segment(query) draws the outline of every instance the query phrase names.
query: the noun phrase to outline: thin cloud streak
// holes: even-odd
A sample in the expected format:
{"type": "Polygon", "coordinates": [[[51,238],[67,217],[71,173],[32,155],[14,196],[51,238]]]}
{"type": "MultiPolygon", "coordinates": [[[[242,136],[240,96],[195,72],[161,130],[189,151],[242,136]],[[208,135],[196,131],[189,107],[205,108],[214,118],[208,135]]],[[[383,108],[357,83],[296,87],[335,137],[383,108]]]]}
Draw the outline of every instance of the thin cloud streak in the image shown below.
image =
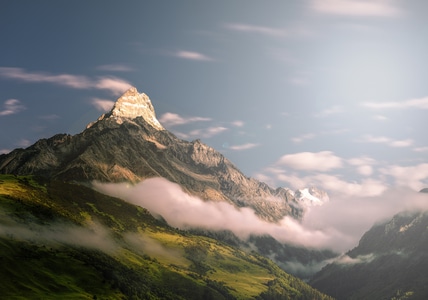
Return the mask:
{"type": "Polygon", "coordinates": [[[428,152],[428,146],[424,147],[417,147],[412,150],[415,152],[428,152]]]}
{"type": "Polygon", "coordinates": [[[307,133],[309,134],[303,134],[303,135],[291,138],[291,141],[294,143],[300,143],[306,140],[312,139],[315,138],[315,134],[311,133],[307,133]]]}
{"type": "Polygon", "coordinates": [[[343,16],[366,17],[396,17],[402,15],[402,11],[398,7],[394,6],[394,1],[390,0],[369,0],[371,1],[363,0],[312,0],[310,7],[312,10],[318,13],[325,14],[343,16]]]}
{"type": "Polygon", "coordinates": [[[5,101],[3,105],[3,110],[0,111],[0,116],[4,116],[9,115],[16,114],[26,109],[27,108],[23,105],[22,105],[20,101],[16,99],[9,99],[5,101]]]}
{"type": "Polygon", "coordinates": [[[197,117],[183,117],[177,114],[168,112],[162,115],[159,119],[160,122],[165,126],[175,126],[180,125],[197,122],[202,122],[209,121],[213,120],[211,118],[197,117]]]}
{"type": "Polygon", "coordinates": [[[174,56],[179,58],[196,61],[214,61],[214,59],[208,56],[198,52],[190,51],[179,51],[175,53],[174,52],[174,56]]]}
{"type": "Polygon", "coordinates": [[[214,127],[210,127],[203,129],[197,129],[190,132],[189,131],[189,136],[196,137],[209,138],[219,134],[223,132],[228,130],[229,129],[221,126],[212,126],[214,127]]]}
{"type": "Polygon", "coordinates": [[[381,136],[364,135],[361,139],[358,140],[358,142],[368,143],[372,143],[383,144],[391,147],[398,148],[410,147],[415,142],[411,139],[399,140],[395,140],[388,137],[382,136],[381,136]]]}
{"type": "Polygon", "coordinates": [[[246,144],[230,146],[229,149],[239,151],[251,149],[257,147],[261,145],[254,143],[246,143],[246,144]]]}
{"type": "Polygon", "coordinates": [[[105,65],[102,65],[97,67],[97,70],[113,72],[129,72],[134,71],[134,69],[126,65],[122,64],[109,64],[105,65]]]}
{"type": "Polygon", "coordinates": [[[428,97],[423,97],[425,98],[410,99],[400,102],[369,102],[363,103],[363,106],[373,109],[402,109],[409,108],[424,109],[428,109],[428,97]]]}
{"type": "Polygon", "coordinates": [[[317,117],[327,117],[332,115],[335,114],[343,113],[344,111],[344,109],[340,106],[334,106],[323,110],[320,112],[315,114],[314,116],[317,117]]]}
{"type": "Polygon", "coordinates": [[[248,24],[236,23],[230,23],[228,24],[224,24],[225,28],[235,31],[244,32],[255,34],[259,34],[267,36],[278,37],[285,37],[290,35],[289,31],[285,29],[269,27],[252,25],[248,24]]]}
{"type": "Polygon", "coordinates": [[[131,84],[120,78],[109,76],[99,77],[95,79],[88,78],[87,76],[66,74],[55,74],[55,75],[44,72],[29,72],[21,68],[7,67],[0,67],[0,77],[26,82],[41,83],[50,83],[76,89],[97,89],[110,91],[114,95],[119,95],[121,94],[131,87],[131,84]]]}

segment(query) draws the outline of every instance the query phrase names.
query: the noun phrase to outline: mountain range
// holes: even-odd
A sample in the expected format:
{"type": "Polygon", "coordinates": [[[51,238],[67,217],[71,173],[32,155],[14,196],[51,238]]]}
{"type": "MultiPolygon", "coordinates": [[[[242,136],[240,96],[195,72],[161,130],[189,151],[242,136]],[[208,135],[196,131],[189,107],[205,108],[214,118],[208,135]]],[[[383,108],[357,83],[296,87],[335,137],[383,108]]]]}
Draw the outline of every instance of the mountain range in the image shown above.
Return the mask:
{"type": "Polygon", "coordinates": [[[427,282],[428,218],[425,212],[404,212],[395,216],[389,221],[375,225],[362,237],[358,246],[342,255],[327,249],[313,249],[285,241],[257,229],[259,225],[279,226],[285,217],[300,223],[308,208],[329,202],[328,194],[317,187],[307,187],[294,191],[285,187],[273,188],[262,182],[246,176],[223,155],[200,140],[188,141],[176,137],[157,120],[154,108],[148,96],[131,87],[115,103],[111,111],[101,116],[77,135],[59,134],[39,141],[25,149],[16,149],[0,156],[0,203],[0,258],[3,268],[1,276],[0,292],[7,297],[55,299],[60,298],[157,299],[329,299],[333,296],[338,299],[425,299],[428,295],[427,282]],[[251,223],[241,224],[239,229],[252,224],[244,235],[220,224],[227,221],[217,218],[213,212],[227,215],[230,222],[241,223],[241,219],[251,223]],[[181,207],[184,202],[193,203],[187,211],[181,207]],[[145,202],[135,201],[135,195],[145,198],[145,202]],[[163,206],[161,212],[150,209],[163,206]],[[164,205],[162,197],[171,199],[164,205]],[[199,219],[196,225],[191,221],[195,218],[199,219]]]}

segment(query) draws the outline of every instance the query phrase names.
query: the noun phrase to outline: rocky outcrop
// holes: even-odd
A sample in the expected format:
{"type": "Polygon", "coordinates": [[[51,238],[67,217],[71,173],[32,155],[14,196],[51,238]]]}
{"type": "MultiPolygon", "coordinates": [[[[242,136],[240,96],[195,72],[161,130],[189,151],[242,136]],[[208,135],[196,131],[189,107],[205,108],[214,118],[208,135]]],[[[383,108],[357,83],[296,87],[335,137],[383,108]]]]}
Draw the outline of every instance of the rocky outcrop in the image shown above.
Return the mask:
{"type": "Polygon", "coordinates": [[[273,189],[267,185],[252,178],[247,177],[219,152],[197,140],[191,142],[182,140],[163,128],[156,118],[150,99],[144,94],[139,94],[135,88],[131,88],[123,96],[118,99],[111,111],[92,123],[81,133],[73,136],[64,134],[56,135],[48,139],[42,139],[26,149],[17,149],[6,155],[0,155],[0,173],[31,174],[46,176],[68,181],[88,182],[94,180],[106,182],[120,182],[125,181],[136,182],[153,177],[163,177],[182,186],[185,191],[210,201],[226,201],[238,207],[252,207],[260,217],[274,223],[288,214],[298,219],[302,217],[303,210],[291,192],[286,189],[273,189]]]}

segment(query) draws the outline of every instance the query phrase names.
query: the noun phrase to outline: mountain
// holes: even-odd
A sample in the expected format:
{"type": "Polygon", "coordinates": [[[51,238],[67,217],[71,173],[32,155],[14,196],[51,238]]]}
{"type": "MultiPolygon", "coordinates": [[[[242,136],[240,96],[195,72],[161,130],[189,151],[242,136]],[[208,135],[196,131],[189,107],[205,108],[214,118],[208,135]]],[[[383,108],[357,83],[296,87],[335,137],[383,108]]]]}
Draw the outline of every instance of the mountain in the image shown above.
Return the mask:
{"type": "Polygon", "coordinates": [[[286,273],[266,258],[254,252],[250,253],[209,238],[173,228],[163,222],[152,217],[146,209],[128,203],[122,200],[101,194],[83,185],[33,176],[0,175],[0,294],[2,299],[188,299],[327,299],[333,299],[317,291],[302,281],[286,273]]]}
{"type": "Polygon", "coordinates": [[[428,211],[420,212],[403,212],[394,216],[390,221],[374,225],[361,239],[358,246],[335,262],[326,266],[311,279],[310,284],[316,288],[338,299],[428,299],[428,211]]]}
{"type": "Polygon", "coordinates": [[[274,189],[252,178],[247,177],[219,152],[198,140],[190,142],[178,138],[162,126],[156,118],[153,106],[147,95],[138,93],[137,88],[131,88],[118,99],[110,112],[101,116],[96,122],[90,123],[82,133],[75,135],[59,134],[47,139],[42,139],[26,149],[17,149],[7,154],[0,155],[0,173],[23,175],[30,174],[68,181],[88,182],[94,180],[105,182],[118,182],[129,181],[135,183],[151,177],[162,177],[180,185],[185,191],[206,200],[225,201],[237,207],[250,207],[264,220],[275,222],[287,215],[297,219],[302,218],[303,208],[288,189],[280,188],[274,189]]]}
{"type": "Polygon", "coordinates": [[[268,236],[252,236],[250,241],[243,241],[232,233],[185,231],[169,227],[161,216],[156,220],[145,210],[120,200],[102,195],[91,189],[93,180],[104,183],[138,183],[154,177],[161,177],[178,184],[187,194],[196,196],[206,202],[230,204],[236,208],[251,208],[261,220],[276,223],[286,215],[300,221],[305,209],[303,198],[296,198],[293,192],[285,188],[274,189],[265,184],[243,174],[219,152],[197,140],[189,142],[178,138],[159,123],[149,97],[131,88],[115,102],[113,109],[88,125],[84,131],[75,135],[59,134],[47,139],[42,139],[26,149],[16,149],[8,154],[0,155],[0,174],[11,174],[0,178],[0,205],[0,212],[5,218],[0,220],[0,256],[8,260],[8,269],[3,278],[9,278],[0,289],[16,291],[15,283],[23,281],[19,288],[28,287],[28,293],[40,293],[45,296],[48,291],[65,289],[69,292],[83,293],[79,285],[91,276],[101,281],[92,292],[112,299],[137,294],[149,298],[145,293],[155,293],[154,298],[170,299],[191,298],[186,292],[194,290],[217,299],[239,298],[275,299],[284,296],[295,299],[328,299],[296,278],[283,272],[260,252],[271,257],[284,268],[290,259],[297,264],[316,263],[336,255],[331,252],[320,252],[283,244],[268,236]],[[92,241],[96,244],[110,241],[106,249],[119,249],[119,256],[90,243],[90,247],[78,240],[80,235],[85,242],[90,232],[102,233],[92,241]],[[137,242],[129,240],[129,232],[138,233],[137,242]],[[76,263],[69,271],[63,264],[69,260],[76,263]],[[134,285],[143,278],[148,285],[138,288],[134,285]],[[167,281],[172,276],[177,283],[184,284],[182,288],[167,281]],[[53,283],[48,287],[35,279],[40,278],[53,283]],[[73,277],[73,273],[81,271],[83,276],[73,277]],[[72,238],[70,243],[63,239],[61,235],[72,238]],[[13,267],[16,261],[20,263],[15,273],[13,267]],[[167,294],[168,289],[177,290],[175,294],[167,294]],[[20,261],[20,257],[37,259],[20,261]],[[52,267],[57,267],[63,273],[59,274],[52,267]],[[16,257],[13,253],[15,248],[19,250],[16,257]],[[259,251],[249,255],[250,249],[259,251]],[[135,242],[145,250],[138,249],[135,242]],[[113,236],[113,241],[104,235],[113,236]]]}

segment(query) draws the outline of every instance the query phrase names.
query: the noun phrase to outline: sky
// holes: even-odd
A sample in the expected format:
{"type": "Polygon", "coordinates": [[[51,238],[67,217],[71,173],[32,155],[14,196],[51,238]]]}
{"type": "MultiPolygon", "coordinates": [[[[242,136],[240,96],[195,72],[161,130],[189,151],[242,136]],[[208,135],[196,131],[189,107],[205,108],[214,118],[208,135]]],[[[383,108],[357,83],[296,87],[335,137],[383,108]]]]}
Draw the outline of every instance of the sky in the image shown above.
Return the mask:
{"type": "Polygon", "coordinates": [[[428,186],[428,137],[426,133],[428,105],[428,59],[428,23],[427,19],[428,3],[422,0],[370,0],[210,1],[45,1],[3,0],[0,7],[0,153],[7,153],[16,148],[25,148],[42,138],[48,138],[58,133],[76,134],[84,130],[86,125],[110,109],[117,98],[131,86],[148,95],[163,126],[181,138],[190,141],[198,139],[222,153],[246,175],[266,182],[274,187],[281,186],[295,189],[307,186],[316,186],[325,190],[333,197],[379,197],[394,187],[417,191],[428,186]]]}

